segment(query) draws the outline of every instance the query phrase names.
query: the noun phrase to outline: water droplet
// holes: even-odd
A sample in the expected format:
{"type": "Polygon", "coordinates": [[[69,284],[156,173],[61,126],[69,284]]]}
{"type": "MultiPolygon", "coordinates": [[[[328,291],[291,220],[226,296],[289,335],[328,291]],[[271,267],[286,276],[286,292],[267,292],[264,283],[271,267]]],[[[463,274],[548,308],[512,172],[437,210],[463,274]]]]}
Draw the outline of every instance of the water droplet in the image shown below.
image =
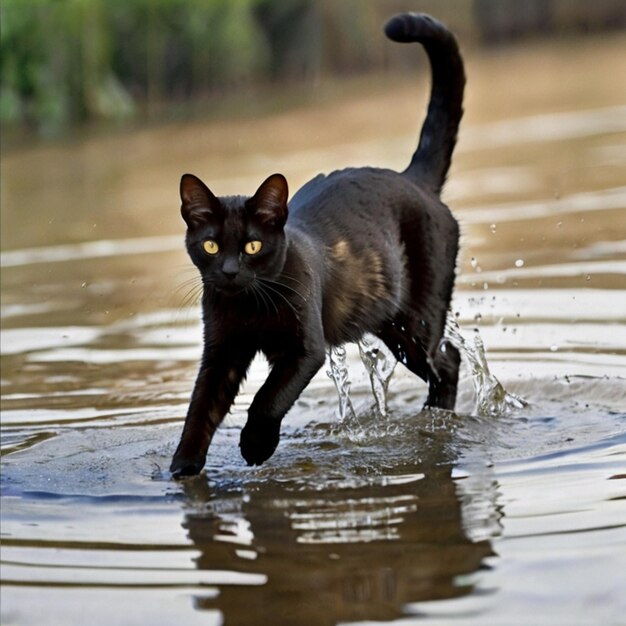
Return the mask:
{"type": "Polygon", "coordinates": [[[482,269],[478,263],[478,260],[474,257],[473,256],[470,260],[470,264],[473,269],[478,273],[482,271],[482,269]]]}
{"type": "Polygon", "coordinates": [[[525,262],[523,259],[517,259],[515,262],[515,267],[520,268],[524,266],[525,262]]]}
{"type": "Polygon", "coordinates": [[[489,228],[490,228],[491,233],[494,234],[496,233],[497,225],[495,223],[491,223],[489,228]]]}
{"type": "Polygon", "coordinates": [[[481,313],[477,313],[474,317],[475,322],[479,323],[482,319],[482,315],[481,313]]]}
{"type": "Polygon", "coordinates": [[[556,344],[552,344],[549,349],[550,349],[551,352],[555,352],[558,351],[559,348],[558,347],[556,344]]]}
{"type": "Polygon", "coordinates": [[[87,282],[83,282],[81,285],[81,288],[85,288],[89,285],[88,284],[87,282]]]}
{"type": "Polygon", "coordinates": [[[591,275],[589,274],[588,274],[585,276],[585,280],[588,281],[592,280],[591,279],[591,275]]]}

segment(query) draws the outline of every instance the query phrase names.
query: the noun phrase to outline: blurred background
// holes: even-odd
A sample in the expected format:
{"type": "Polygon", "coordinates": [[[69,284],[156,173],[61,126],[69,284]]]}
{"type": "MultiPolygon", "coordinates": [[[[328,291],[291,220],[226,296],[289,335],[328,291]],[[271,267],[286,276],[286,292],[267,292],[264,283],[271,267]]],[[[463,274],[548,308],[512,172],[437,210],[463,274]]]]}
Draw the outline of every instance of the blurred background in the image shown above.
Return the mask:
{"type": "Polygon", "coordinates": [[[86,123],[141,122],[184,118],[198,114],[244,111],[261,104],[240,98],[281,84],[287,88],[281,92],[281,103],[297,101],[302,95],[293,88],[311,87],[331,77],[400,70],[415,63],[416,51],[388,44],[380,32],[381,23],[392,13],[409,9],[430,12],[446,22],[458,36],[464,47],[503,46],[522,40],[556,37],[570,38],[622,28],[626,25],[626,4],[621,0],[423,0],[417,3],[400,0],[113,0],[3,0],[1,5],[0,94],[0,117],[5,145],[11,146],[32,134],[58,137],[86,123]]]}

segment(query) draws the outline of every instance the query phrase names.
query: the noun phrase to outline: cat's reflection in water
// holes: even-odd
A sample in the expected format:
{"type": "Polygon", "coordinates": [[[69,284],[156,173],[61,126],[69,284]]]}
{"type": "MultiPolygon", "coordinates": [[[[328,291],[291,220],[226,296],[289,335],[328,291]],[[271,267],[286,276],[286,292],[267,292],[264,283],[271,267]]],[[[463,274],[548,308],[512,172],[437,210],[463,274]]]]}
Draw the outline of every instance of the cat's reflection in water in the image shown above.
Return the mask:
{"type": "MultiPolygon", "coordinates": [[[[389,620],[404,616],[407,603],[458,597],[472,592],[472,583],[459,583],[457,577],[478,571],[492,551],[489,541],[472,541],[465,530],[471,501],[465,494],[462,505],[457,481],[452,478],[453,461],[446,457],[445,445],[431,445],[421,463],[379,467],[388,478],[372,476],[371,480],[332,482],[321,475],[318,486],[295,479],[268,478],[240,485],[236,491],[210,485],[205,475],[182,483],[190,502],[184,525],[199,554],[198,569],[264,574],[266,584],[220,586],[218,597],[196,597],[196,608],[221,611],[226,625],[253,624],[292,624],[317,626],[357,620],[389,620]]],[[[495,502],[494,481],[489,477],[479,489],[481,499],[495,502]]],[[[498,515],[494,507],[490,514],[498,515]]]]}

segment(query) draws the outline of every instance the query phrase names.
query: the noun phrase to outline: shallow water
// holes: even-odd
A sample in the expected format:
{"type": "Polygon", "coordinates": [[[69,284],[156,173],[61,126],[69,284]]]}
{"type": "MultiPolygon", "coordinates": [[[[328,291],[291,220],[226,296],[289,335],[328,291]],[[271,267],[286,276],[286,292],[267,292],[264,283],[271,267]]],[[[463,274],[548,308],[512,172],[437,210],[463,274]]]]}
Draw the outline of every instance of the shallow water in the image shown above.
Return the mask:
{"type": "Polygon", "coordinates": [[[176,193],[179,174],[190,169],[213,181],[217,193],[249,192],[271,171],[281,169],[296,186],[318,171],[364,162],[402,168],[416,135],[380,118],[381,106],[407,111],[403,126],[414,120],[416,93],[400,83],[389,95],[379,88],[366,98],[334,101],[321,109],[288,112],[268,119],[170,127],[6,154],[2,170],[2,624],[7,624],[94,624],[360,624],[381,621],[428,624],[623,624],[626,613],[626,329],[626,88],[613,76],[596,71],[624,44],[623,37],[574,49],[519,50],[503,59],[470,58],[467,115],[446,196],[463,226],[463,256],[453,310],[468,350],[476,356],[476,336],[485,344],[490,373],[465,361],[457,414],[421,412],[426,387],[397,366],[387,393],[388,415],[377,418],[369,378],[353,345],[347,351],[352,407],[340,420],[334,383],[322,370],[285,420],[282,442],[273,459],[261,468],[246,468],[237,450],[247,403],[267,372],[258,360],[233,412],[216,435],[203,476],[175,484],[166,471],[179,434],[200,351],[200,330],[192,270],[184,254],[176,193]],[[529,404],[493,415],[477,406],[476,374],[483,392],[494,377],[529,404]],[[227,160],[211,151],[211,136],[230,132],[227,160]],[[538,76],[516,92],[509,81],[531,67],[538,76]],[[512,87],[496,99],[487,89],[495,83],[512,87]],[[266,138],[288,133],[285,145],[268,144],[266,138]]]}

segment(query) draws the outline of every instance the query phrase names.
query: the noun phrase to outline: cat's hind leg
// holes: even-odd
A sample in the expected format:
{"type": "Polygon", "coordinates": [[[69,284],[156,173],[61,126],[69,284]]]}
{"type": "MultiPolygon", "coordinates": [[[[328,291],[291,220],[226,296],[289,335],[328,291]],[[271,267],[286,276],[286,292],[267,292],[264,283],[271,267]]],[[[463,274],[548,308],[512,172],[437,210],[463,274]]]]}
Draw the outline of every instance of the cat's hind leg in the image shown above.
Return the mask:
{"type": "Polygon", "coordinates": [[[386,323],[380,336],[405,366],[429,384],[426,406],[452,410],[455,404],[460,360],[459,352],[443,335],[454,283],[459,233],[458,225],[445,205],[433,201],[427,205],[417,204],[407,205],[401,225],[401,239],[404,249],[404,264],[406,280],[405,298],[400,310],[394,319],[386,323]]]}
{"type": "Polygon", "coordinates": [[[455,405],[457,391],[460,361],[460,355],[458,349],[448,340],[442,338],[432,358],[432,371],[429,380],[429,391],[426,406],[453,410],[455,405]]]}
{"type": "Polygon", "coordinates": [[[425,341],[425,325],[401,314],[395,320],[388,322],[378,334],[379,338],[384,341],[399,362],[406,366],[409,370],[428,383],[429,389],[425,406],[453,410],[456,398],[460,357],[458,350],[448,341],[443,338],[439,341],[425,341]]]}

